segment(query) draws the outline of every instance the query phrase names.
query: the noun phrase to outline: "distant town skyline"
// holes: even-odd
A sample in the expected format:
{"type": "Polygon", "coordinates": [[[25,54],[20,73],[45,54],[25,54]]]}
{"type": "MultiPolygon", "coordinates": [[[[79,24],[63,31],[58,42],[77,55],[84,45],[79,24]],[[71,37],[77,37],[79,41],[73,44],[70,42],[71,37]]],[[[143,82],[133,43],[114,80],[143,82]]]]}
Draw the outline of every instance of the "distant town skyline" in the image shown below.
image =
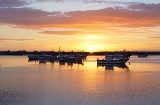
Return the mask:
{"type": "Polygon", "coordinates": [[[156,0],[96,0],[0,0],[0,50],[22,50],[31,51],[35,50],[42,51],[48,51],[53,49],[53,51],[58,51],[60,46],[62,51],[88,51],[86,52],[103,51],[107,50],[110,51],[121,51],[125,49],[131,51],[160,51],[160,41],[159,43],[160,35],[160,16],[159,12],[160,8],[160,1],[156,0]]]}

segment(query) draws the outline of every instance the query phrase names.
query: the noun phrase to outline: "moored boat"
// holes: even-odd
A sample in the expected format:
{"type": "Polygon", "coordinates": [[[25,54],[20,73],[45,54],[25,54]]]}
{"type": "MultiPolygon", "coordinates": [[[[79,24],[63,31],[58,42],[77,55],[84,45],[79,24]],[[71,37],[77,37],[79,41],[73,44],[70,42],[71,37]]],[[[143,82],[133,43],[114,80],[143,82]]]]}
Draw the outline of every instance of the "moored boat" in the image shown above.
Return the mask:
{"type": "Polygon", "coordinates": [[[50,59],[55,58],[51,55],[43,54],[41,55],[28,55],[28,57],[30,60],[34,60],[45,59],[50,59]]]}
{"type": "Polygon", "coordinates": [[[114,55],[107,55],[104,57],[106,58],[101,60],[97,59],[97,64],[125,64],[129,59],[129,57],[117,58],[114,57],[114,55]]]}
{"type": "Polygon", "coordinates": [[[66,55],[60,54],[57,56],[57,59],[60,61],[66,61],[66,55]]]}
{"type": "Polygon", "coordinates": [[[138,56],[139,58],[143,58],[148,57],[148,54],[139,54],[138,56]]]}

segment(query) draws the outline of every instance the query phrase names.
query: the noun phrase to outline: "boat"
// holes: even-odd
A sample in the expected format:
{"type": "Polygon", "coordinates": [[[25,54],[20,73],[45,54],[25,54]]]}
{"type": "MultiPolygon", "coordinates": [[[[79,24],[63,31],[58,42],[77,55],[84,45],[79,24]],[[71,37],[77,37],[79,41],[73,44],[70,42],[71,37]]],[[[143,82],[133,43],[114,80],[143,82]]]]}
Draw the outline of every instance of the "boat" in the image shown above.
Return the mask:
{"type": "Polygon", "coordinates": [[[119,59],[124,58],[128,58],[132,55],[131,54],[123,53],[116,53],[115,55],[114,53],[114,58],[119,59]]]}
{"type": "Polygon", "coordinates": [[[62,51],[61,51],[59,46],[59,55],[58,53],[57,58],[58,60],[63,62],[68,61],[80,61],[85,58],[86,58],[86,55],[82,54],[84,55],[82,55],[78,53],[74,53],[73,51],[69,54],[62,54],[62,51]]]}
{"type": "Polygon", "coordinates": [[[117,53],[114,55],[114,58],[119,59],[119,58],[123,58],[125,56],[123,54],[117,53]]]}
{"type": "Polygon", "coordinates": [[[50,59],[55,58],[51,55],[45,54],[39,55],[40,54],[36,55],[28,55],[29,60],[35,60],[46,59],[50,59]]]}
{"type": "Polygon", "coordinates": [[[67,60],[66,55],[60,54],[57,56],[57,59],[60,61],[66,61],[67,60]]]}
{"type": "Polygon", "coordinates": [[[143,58],[148,57],[148,54],[138,54],[138,58],[143,58]]]}
{"type": "Polygon", "coordinates": [[[74,54],[64,55],[66,54],[60,54],[56,57],[60,60],[58,61],[73,61],[82,60],[84,58],[82,56],[74,54]]]}
{"type": "Polygon", "coordinates": [[[97,60],[97,64],[125,64],[129,59],[129,57],[117,58],[114,57],[114,55],[105,55],[105,59],[99,60],[98,58],[97,60]]]}
{"type": "Polygon", "coordinates": [[[71,55],[67,55],[66,58],[68,60],[74,60],[74,61],[78,60],[82,60],[84,58],[80,55],[74,54],[69,54],[71,55]]]}
{"type": "Polygon", "coordinates": [[[75,55],[67,55],[66,58],[68,60],[74,60],[75,59],[75,55]]]}

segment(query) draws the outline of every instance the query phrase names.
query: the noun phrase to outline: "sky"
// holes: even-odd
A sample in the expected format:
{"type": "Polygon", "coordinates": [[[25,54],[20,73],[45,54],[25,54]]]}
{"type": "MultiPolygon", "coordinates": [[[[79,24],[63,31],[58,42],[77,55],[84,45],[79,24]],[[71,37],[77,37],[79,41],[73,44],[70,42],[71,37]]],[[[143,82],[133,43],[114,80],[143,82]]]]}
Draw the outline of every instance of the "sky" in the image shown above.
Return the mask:
{"type": "Polygon", "coordinates": [[[91,52],[98,51],[120,51],[124,50],[133,51],[160,51],[160,11],[160,0],[0,0],[0,51],[9,50],[13,51],[18,50],[35,51],[33,50],[42,51],[58,51],[60,46],[61,50],[66,51],[87,51],[91,52]]]}

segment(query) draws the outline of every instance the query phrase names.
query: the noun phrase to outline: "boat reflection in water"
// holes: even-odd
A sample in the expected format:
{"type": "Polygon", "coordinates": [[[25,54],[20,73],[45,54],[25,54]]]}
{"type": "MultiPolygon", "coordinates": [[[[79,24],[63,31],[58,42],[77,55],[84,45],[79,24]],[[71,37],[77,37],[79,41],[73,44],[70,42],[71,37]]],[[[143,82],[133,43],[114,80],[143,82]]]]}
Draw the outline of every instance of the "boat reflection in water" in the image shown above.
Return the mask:
{"type": "Polygon", "coordinates": [[[29,59],[28,62],[33,62],[37,63],[38,62],[40,64],[44,64],[49,63],[54,64],[54,62],[59,62],[59,65],[65,65],[66,64],[72,66],[74,64],[79,64],[83,65],[83,59],[79,60],[67,60],[63,61],[51,59],[52,60],[46,59],[33,60],[29,59]]]}
{"type": "Polygon", "coordinates": [[[55,60],[50,59],[52,60],[46,59],[38,59],[40,60],[32,59],[33,60],[29,59],[28,62],[33,62],[37,63],[38,62],[40,64],[46,64],[48,61],[48,63],[52,63],[53,65],[54,61],[55,60]]]}
{"type": "Polygon", "coordinates": [[[128,66],[125,64],[97,64],[97,67],[105,67],[105,70],[114,70],[114,67],[116,67],[120,68],[124,70],[129,70],[128,66]]]}
{"type": "Polygon", "coordinates": [[[60,61],[59,62],[60,65],[65,65],[66,64],[72,66],[74,65],[72,64],[79,64],[83,65],[83,59],[79,60],[72,60],[60,61]]]}

